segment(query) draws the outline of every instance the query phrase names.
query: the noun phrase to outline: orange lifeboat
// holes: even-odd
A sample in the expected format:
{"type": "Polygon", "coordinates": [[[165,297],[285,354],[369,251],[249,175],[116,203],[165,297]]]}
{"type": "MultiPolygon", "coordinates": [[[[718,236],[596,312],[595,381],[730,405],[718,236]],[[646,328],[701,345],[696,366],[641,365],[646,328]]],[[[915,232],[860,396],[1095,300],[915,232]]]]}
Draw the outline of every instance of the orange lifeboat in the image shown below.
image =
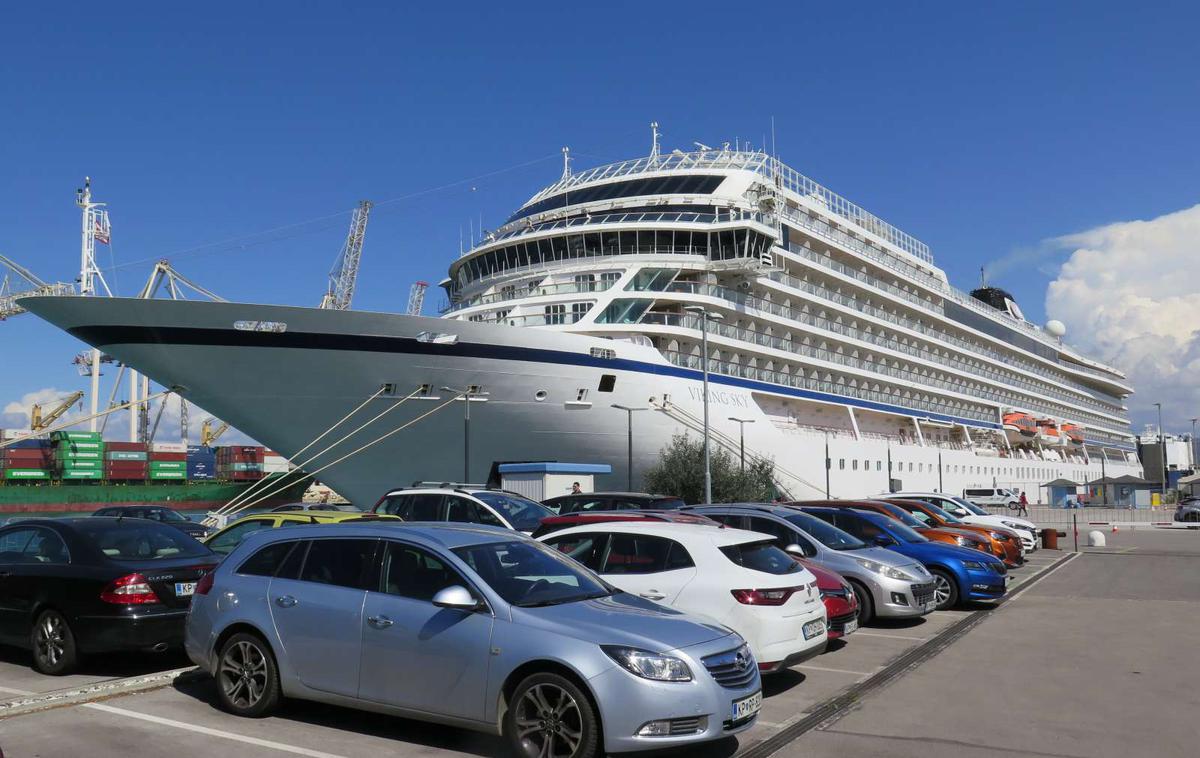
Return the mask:
{"type": "Polygon", "coordinates": [[[1071,445],[1083,445],[1084,439],[1082,430],[1078,425],[1070,423],[1064,423],[1061,428],[1062,436],[1068,440],[1071,445]]]}
{"type": "Polygon", "coordinates": [[[1047,418],[1045,419],[1038,419],[1036,423],[1038,431],[1038,438],[1043,444],[1050,445],[1059,445],[1064,444],[1063,439],[1058,427],[1057,422],[1052,419],[1047,418]]]}
{"type": "Polygon", "coordinates": [[[1003,415],[1003,427],[1006,432],[1016,433],[1023,437],[1030,438],[1036,436],[1038,432],[1037,425],[1032,417],[1028,413],[1018,412],[1011,412],[1003,415]]]}

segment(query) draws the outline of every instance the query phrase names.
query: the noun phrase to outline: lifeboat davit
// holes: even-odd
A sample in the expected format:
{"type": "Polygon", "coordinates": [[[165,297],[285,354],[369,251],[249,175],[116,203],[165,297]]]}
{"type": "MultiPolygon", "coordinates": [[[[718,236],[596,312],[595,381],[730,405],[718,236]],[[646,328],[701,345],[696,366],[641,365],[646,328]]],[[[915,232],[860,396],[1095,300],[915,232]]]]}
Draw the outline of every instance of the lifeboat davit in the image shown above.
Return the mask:
{"type": "Polygon", "coordinates": [[[1039,419],[1036,423],[1038,431],[1038,438],[1041,443],[1045,445],[1060,445],[1065,444],[1064,439],[1059,430],[1057,423],[1052,419],[1039,419]]]}
{"type": "Polygon", "coordinates": [[[1082,445],[1084,441],[1083,432],[1078,425],[1070,423],[1064,423],[1061,428],[1061,432],[1062,436],[1069,444],[1077,446],[1082,445]]]}

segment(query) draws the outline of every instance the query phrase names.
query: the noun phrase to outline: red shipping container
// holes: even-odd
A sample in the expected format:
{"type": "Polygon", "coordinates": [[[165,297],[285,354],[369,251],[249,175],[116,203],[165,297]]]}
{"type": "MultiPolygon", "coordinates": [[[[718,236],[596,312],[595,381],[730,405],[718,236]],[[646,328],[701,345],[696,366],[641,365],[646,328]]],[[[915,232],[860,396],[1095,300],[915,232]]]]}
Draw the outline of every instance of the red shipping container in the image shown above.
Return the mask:
{"type": "Polygon", "coordinates": [[[5,449],[0,452],[0,459],[7,461],[48,461],[52,458],[48,452],[38,449],[5,449]]]}
{"type": "Polygon", "coordinates": [[[127,452],[145,452],[149,449],[146,443],[134,442],[106,442],[105,445],[106,450],[111,450],[127,452]]]}
{"type": "Polygon", "coordinates": [[[132,471],[148,471],[150,467],[144,462],[138,462],[108,461],[104,467],[104,471],[119,471],[123,472],[132,471]]]}
{"type": "Polygon", "coordinates": [[[150,460],[155,461],[187,461],[187,456],[186,452],[177,453],[171,452],[151,452],[149,456],[150,460]]]}

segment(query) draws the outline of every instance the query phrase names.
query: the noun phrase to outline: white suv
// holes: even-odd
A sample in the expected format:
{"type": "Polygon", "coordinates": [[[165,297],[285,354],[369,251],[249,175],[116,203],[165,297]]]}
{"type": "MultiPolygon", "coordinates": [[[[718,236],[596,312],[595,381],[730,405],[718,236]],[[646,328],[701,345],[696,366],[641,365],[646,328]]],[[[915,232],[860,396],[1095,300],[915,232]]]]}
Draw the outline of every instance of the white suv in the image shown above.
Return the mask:
{"type": "Polygon", "coordinates": [[[584,564],[619,589],[688,613],[704,615],[738,632],[747,641],[763,674],[777,672],[824,652],[828,637],[826,610],[813,574],[776,545],[772,536],[749,531],[692,524],[649,522],[605,522],[568,528],[543,536],[540,540],[584,564]]]}
{"type": "Polygon", "coordinates": [[[439,521],[483,524],[531,533],[540,525],[542,519],[555,514],[544,506],[519,494],[502,490],[481,488],[433,487],[414,487],[393,490],[384,495],[372,510],[378,514],[397,515],[405,521],[435,522],[439,521]]]}
{"type": "Polygon", "coordinates": [[[968,488],[963,491],[963,499],[983,507],[992,507],[1015,508],[1019,502],[1019,495],[1008,489],[998,488],[968,488]]]}

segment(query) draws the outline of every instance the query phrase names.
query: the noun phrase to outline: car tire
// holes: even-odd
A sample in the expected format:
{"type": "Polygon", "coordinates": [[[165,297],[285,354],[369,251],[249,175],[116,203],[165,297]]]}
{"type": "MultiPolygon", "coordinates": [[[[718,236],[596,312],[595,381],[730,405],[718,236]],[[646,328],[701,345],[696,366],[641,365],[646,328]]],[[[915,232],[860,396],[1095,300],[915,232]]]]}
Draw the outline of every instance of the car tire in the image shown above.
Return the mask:
{"type": "Polygon", "coordinates": [[[65,616],[57,610],[47,609],[37,617],[30,634],[31,648],[33,652],[33,668],[41,673],[54,676],[62,676],[73,672],[78,667],[79,655],[74,635],[65,616]]]}
{"type": "Polygon", "coordinates": [[[216,678],[219,701],[223,709],[235,715],[251,718],[261,718],[268,715],[276,709],[281,699],[281,691],[277,664],[269,645],[258,635],[247,633],[237,633],[230,637],[222,647],[219,657],[216,678]]]}
{"type": "Polygon", "coordinates": [[[874,619],[875,614],[873,597],[868,589],[857,581],[853,580],[848,580],[855,594],[859,607],[857,619],[860,626],[865,625],[874,619]]]}
{"type": "Polygon", "coordinates": [[[943,610],[955,607],[959,602],[959,592],[957,584],[952,574],[943,569],[931,567],[930,571],[933,576],[935,585],[934,589],[935,599],[941,598],[936,606],[936,610],[943,610]]]}
{"type": "Polygon", "coordinates": [[[575,683],[561,675],[546,672],[529,675],[517,685],[504,718],[504,734],[514,755],[531,758],[541,755],[569,756],[569,758],[591,758],[598,754],[600,746],[599,720],[591,700],[575,683]],[[565,748],[572,752],[560,752],[565,748]]]}

